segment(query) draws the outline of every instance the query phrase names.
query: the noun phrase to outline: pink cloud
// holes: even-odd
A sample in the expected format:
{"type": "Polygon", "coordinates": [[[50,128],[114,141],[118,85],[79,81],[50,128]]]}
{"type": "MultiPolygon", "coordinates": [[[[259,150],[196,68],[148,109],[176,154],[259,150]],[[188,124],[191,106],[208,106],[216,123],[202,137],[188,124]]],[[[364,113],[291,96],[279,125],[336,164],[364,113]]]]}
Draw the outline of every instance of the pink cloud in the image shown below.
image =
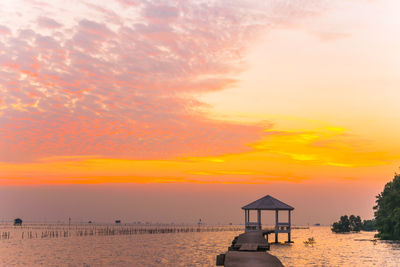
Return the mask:
{"type": "Polygon", "coordinates": [[[130,0],[117,0],[117,3],[118,1],[121,5],[126,6],[132,6],[134,7],[139,5],[140,1],[130,0]]]}
{"type": "MultiPolygon", "coordinates": [[[[90,17],[78,13],[73,26],[57,18],[38,16],[36,20],[40,27],[54,29],[53,35],[28,26],[6,31],[8,35],[0,40],[0,82],[5,91],[1,99],[0,134],[0,161],[34,161],[43,157],[69,155],[98,155],[109,157],[158,159],[181,156],[203,156],[246,151],[251,148],[246,145],[262,137],[266,125],[245,125],[209,119],[198,110],[207,106],[196,100],[191,94],[225,89],[236,82],[235,76],[242,68],[243,55],[250,37],[270,22],[265,10],[236,2],[230,5],[208,4],[186,1],[160,4],[153,2],[120,1],[122,6],[128,6],[139,16],[134,23],[130,17],[124,17],[123,10],[107,10],[92,4],[82,4],[82,8],[88,8],[98,16],[90,17]]],[[[272,19],[290,20],[285,9],[272,19]]],[[[298,6],[288,4],[296,15],[298,6]]],[[[43,12],[48,6],[41,6],[43,12]]]]}
{"type": "Polygon", "coordinates": [[[145,16],[149,18],[163,18],[167,19],[170,18],[174,18],[178,17],[179,13],[179,12],[178,8],[172,6],[160,5],[149,5],[145,7],[144,12],[145,16]]]}
{"type": "Polygon", "coordinates": [[[0,26],[0,34],[8,35],[12,33],[11,32],[9,28],[5,26],[1,25],[0,26]]]}
{"type": "Polygon", "coordinates": [[[60,28],[62,25],[55,20],[50,18],[41,16],[37,20],[38,24],[40,27],[53,29],[60,28]]]}

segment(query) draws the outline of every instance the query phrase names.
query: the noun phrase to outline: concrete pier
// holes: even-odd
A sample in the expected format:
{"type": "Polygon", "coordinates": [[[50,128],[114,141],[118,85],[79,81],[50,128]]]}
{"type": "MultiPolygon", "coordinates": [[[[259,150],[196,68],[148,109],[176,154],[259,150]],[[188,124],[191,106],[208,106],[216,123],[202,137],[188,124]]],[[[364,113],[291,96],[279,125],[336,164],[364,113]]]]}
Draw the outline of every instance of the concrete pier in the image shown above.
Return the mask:
{"type": "Polygon", "coordinates": [[[268,234],[275,232],[273,231],[264,231],[260,230],[241,234],[234,239],[231,246],[225,254],[221,254],[217,256],[217,266],[235,267],[238,266],[249,266],[256,267],[260,266],[269,267],[282,267],[283,265],[278,258],[266,252],[270,248],[268,242],[268,234]]]}

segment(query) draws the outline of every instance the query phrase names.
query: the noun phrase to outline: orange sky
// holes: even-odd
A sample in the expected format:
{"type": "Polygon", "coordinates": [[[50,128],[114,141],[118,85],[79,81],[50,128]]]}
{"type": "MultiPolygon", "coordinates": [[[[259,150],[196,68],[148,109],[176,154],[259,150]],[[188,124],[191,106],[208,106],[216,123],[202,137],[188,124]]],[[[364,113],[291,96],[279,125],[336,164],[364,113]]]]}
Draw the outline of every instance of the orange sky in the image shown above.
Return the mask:
{"type": "MultiPolygon", "coordinates": [[[[316,186],[323,192],[330,192],[331,184],[347,186],[365,185],[374,192],[378,192],[400,165],[400,128],[398,111],[400,71],[400,24],[396,13],[400,4],[395,0],[374,1],[358,0],[330,2],[305,0],[289,2],[273,0],[262,3],[251,1],[143,1],[129,0],[109,2],[42,2],[26,0],[0,4],[0,166],[0,187],[92,185],[107,184],[148,186],[156,184],[172,184],[189,191],[198,186],[246,186],[249,195],[258,186],[276,186],[276,197],[287,194],[281,185],[289,183],[288,192],[313,190],[316,186]]],[[[370,217],[374,194],[357,207],[370,217]]]]}

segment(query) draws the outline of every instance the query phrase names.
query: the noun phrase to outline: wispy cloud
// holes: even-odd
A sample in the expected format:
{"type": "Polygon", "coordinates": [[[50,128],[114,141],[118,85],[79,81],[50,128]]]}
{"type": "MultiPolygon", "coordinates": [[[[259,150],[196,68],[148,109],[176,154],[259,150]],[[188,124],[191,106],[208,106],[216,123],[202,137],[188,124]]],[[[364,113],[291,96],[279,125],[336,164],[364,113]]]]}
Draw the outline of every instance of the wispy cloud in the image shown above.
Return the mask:
{"type": "Polygon", "coordinates": [[[206,106],[195,98],[193,94],[224,89],[236,82],[236,73],[242,70],[243,56],[250,39],[260,30],[264,30],[273,25],[291,23],[305,16],[314,15],[325,6],[319,1],[269,1],[265,4],[242,1],[166,1],[120,1],[116,3],[76,3],[72,5],[61,2],[44,3],[36,1],[26,1],[13,4],[21,7],[20,13],[4,13],[3,20],[19,21],[8,26],[0,26],[0,152],[0,162],[19,162],[34,161],[44,157],[71,155],[97,155],[135,159],[209,155],[248,151],[248,144],[262,136],[262,126],[212,120],[199,111],[206,106]]]}

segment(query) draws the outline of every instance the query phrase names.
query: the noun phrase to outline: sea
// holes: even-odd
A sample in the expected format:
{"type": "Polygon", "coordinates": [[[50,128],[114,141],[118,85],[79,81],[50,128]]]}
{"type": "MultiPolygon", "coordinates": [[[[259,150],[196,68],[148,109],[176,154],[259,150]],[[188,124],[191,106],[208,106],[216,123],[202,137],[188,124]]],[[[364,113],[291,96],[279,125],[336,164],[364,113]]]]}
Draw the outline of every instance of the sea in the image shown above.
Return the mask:
{"type": "MultiPolygon", "coordinates": [[[[185,266],[215,266],[217,254],[226,252],[235,236],[243,232],[242,226],[146,226],[124,225],[71,225],[49,224],[34,224],[19,226],[3,223],[0,227],[0,266],[8,267],[13,266],[185,266]]],[[[292,229],[292,239],[295,243],[287,244],[283,243],[286,239],[286,233],[279,236],[281,244],[271,244],[269,253],[278,257],[285,266],[400,266],[400,242],[395,242],[378,240],[374,238],[375,232],[365,232],[345,234],[338,234],[332,233],[329,227],[321,226],[292,229]],[[315,242],[306,242],[312,237],[315,242]]],[[[273,234],[269,240],[274,240],[273,234]]]]}

